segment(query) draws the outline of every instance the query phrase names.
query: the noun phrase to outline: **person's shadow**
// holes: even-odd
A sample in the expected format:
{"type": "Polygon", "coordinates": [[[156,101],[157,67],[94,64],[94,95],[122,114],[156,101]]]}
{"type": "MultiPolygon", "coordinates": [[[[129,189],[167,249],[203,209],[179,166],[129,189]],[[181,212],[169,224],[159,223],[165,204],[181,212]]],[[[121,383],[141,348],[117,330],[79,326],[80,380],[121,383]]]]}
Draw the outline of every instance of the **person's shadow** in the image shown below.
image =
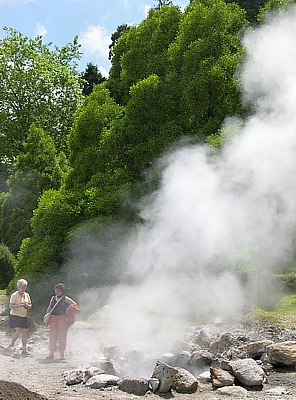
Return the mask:
{"type": "Polygon", "coordinates": [[[65,359],[54,359],[40,358],[35,359],[41,364],[52,364],[54,363],[63,364],[67,363],[67,360],[65,359]]]}

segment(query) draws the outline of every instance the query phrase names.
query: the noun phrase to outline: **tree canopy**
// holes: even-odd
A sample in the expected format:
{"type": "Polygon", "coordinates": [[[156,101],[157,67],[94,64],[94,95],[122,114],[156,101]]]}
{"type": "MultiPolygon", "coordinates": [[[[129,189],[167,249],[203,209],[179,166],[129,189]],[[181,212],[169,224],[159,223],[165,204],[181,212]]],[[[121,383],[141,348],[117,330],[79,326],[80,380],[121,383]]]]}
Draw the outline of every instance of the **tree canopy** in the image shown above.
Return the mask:
{"type": "Polygon", "coordinates": [[[204,141],[207,136],[217,133],[224,118],[228,113],[239,112],[240,105],[237,81],[234,74],[242,53],[239,39],[241,30],[247,25],[244,12],[237,4],[227,4],[222,0],[192,1],[183,13],[179,7],[167,4],[151,9],[146,18],[137,26],[119,28],[112,49],[112,65],[109,78],[104,82],[96,84],[73,116],[73,123],[69,138],[69,155],[66,160],[68,168],[59,190],[52,185],[50,189],[42,193],[32,219],[32,237],[23,241],[17,263],[18,273],[41,273],[46,264],[51,271],[64,265],[67,244],[78,224],[93,220],[99,226],[104,219],[138,220],[137,212],[124,200],[132,195],[139,196],[147,191],[145,172],[162,153],[175,141],[187,135],[197,141],[204,141]]]}
{"type": "Polygon", "coordinates": [[[67,151],[67,137],[72,125],[75,111],[81,100],[81,81],[77,71],[75,60],[80,58],[79,46],[77,38],[60,49],[56,47],[52,50],[50,44],[43,44],[42,37],[28,38],[13,28],[3,28],[7,36],[0,41],[0,77],[1,81],[0,94],[0,159],[13,159],[23,151],[22,143],[26,140],[31,124],[34,123],[45,130],[52,138],[58,151],[67,151]]]}
{"type": "MultiPolygon", "coordinates": [[[[37,287],[45,274],[63,276],[68,260],[74,254],[70,243],[78,243],[81,234],[84,239],[97,235],[105,245],[106,264],[93,262],[88,275],[76,265],[75,278],[94,286],[108,267],[108,250],[117,246],[120,238],[109,244],[102,236],[104,223],[120,227],[120,232],[142,222],[135,203],[137,199],[154,191],[159,183],[159,177],[153,168],[158,159],[172,148],[178,140],[219,145],[222,125],[228,115],[243,115],[249,111],[241,108],[237,71],[244,54],[240,39],[245,29],[250,29],[248,11],[237,2],[218,0],[192,0],[184,10],[168,1],[161,2],[149,11],[146,18],[136,26],[121,25],[113,35],[109,50],[112,65],[108,79],[102,79],[96,66],[90,63],[83,74],[78,74],[72,60],[80,54],[77,42],[53,51],[38,38],[30,39],[13,30],[7,30],[9,37],[0,42],[0,72],[3,83],[0,93],[0,150],[2,162],[0,168],[9,178],[6,183],[0,179],[0,240],[17,256],[14,272],[19,276],[34,277],[37,287]],[[85,79],[84,98],[82,94],[81,78],[85,79]]],[[[281,0],[269,0],[261,10],[277,8],[281,0]]],[[[114,276],[108,270],[107,277],[114,276]]]]}

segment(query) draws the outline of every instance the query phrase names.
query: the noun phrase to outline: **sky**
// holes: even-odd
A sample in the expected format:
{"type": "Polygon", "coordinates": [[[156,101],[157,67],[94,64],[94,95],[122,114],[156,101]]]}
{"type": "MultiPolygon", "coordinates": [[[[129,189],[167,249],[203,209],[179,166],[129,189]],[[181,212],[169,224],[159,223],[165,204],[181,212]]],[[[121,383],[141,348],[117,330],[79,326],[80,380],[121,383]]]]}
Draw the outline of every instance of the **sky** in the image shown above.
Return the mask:
{"type": "Polygon", "coordinates": [[[88,62],[95,64],[103,75],[107,77],[110,66],[108,58],[110,40],[112,33],[116,31],[117,27],[122,24],[137,25],[146,18],[148,10],[158,4],[156,0],[0,0],[0,39],[5,36],[3,29],[4,26],[16,29],[30,38],[41,34],[45,43],[51,42],[61,48],[65,43],[72,42],[77,34],[83,56],[78,65],[79,71],[84,71],[88,62]]]}

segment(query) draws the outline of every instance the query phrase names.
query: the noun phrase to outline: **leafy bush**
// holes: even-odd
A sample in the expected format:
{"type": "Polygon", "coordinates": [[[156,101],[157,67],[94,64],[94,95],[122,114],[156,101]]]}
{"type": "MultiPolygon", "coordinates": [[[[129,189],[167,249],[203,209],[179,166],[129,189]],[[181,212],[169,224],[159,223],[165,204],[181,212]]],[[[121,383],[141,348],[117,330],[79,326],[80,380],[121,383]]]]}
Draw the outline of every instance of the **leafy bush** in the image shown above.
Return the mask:
{"type": "Polygon", "coordinates": [[[1,246],[0,244],[0,289],[5,289],[12,278],[13,278],[14,272],[15,257],[14,256],[7,247],[2,244],[1,246]]]}

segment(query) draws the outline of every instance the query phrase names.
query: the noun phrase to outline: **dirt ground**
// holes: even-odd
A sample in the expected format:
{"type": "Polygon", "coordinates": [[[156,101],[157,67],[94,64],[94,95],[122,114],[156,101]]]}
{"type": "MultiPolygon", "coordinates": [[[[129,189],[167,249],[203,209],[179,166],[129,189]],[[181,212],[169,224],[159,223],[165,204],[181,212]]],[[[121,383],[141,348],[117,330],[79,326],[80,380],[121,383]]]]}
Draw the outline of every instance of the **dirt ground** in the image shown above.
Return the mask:
{"type": "MultiPolygon", "coordinates": [[[[83,362],[83,349],[79,353],[73,348],[69,350],[66,360],[46,360],[48,341],[48,331],[32,334],[29,343],[28,350],[32,353],[30,357],[21,356],[20,351],[12,355],[7,352],[6,348],[9,344],[11,332],[2,332],[0,334],[0,363],[1,367],[0,384],[0,400],[42,400],[46,399],[53,400],[69,400],[82,399],[86,400],[97,399],[120,400],[148,398],[152,400],[160,398],[182,400],[222,400],[229,396],[222,395],[213,390],[211,384],[200,384],[196,393],[192,394],[179,394],[174,392],[170,394],[162,395],[155,393],[148,393],[144,396],[138,396],[125,393],[114,387],[103,390],[101,389],[90,389],[82,384],[67,386],[63,378],[63,372],[67,370],[80,368],[83,362]]],[[[295,369],[291,371],[273,371],[269,373],[268,382],[264,387],[262,391],[249,391],[248,400],[259,399],[296,400],[296,373],[295,369]],[[285,388],[285,393],[276,395],[266,394],[266,390],[276,387],[281,387],[285,388]]],[[[71,343],[71,335],[69,340],[71,343]]]]}

